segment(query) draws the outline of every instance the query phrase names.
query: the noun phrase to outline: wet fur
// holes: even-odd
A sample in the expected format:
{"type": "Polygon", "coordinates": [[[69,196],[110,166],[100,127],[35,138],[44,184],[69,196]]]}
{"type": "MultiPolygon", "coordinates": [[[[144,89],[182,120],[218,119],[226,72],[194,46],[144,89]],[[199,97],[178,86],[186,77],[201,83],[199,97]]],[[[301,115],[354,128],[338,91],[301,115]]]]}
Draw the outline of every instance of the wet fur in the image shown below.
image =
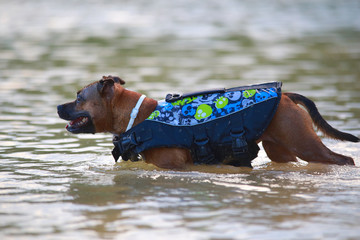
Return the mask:
{"type": "MultiPolygon", "coordinates": [[[[310,162],[315,162],[342,165],[355,165],[352,158],[333,152],[324,145],[314,130],[313,125],[314,125],[327,136],[339,140],[355,142],[359,142],[359,138],[347,133],[342,132],[332,127],[323,119],[315,105],[311,100],[299,94],[293,93],[283,93],[277,110],[270,124],[263,134],[257,142],[262,142],[264,148],[269,158],[275,162],[286,162],[297,161],[297,158],[310,162]],[[307,111],[296,105],[301,104],[307,111]]],[[[77,93],[84,98],[84,102],[80,103],[72,102],[58,106],[58,112],[60,117],[67,120],[71,120],[68,116],[77,112],[88,112],[92,120],[92,124],[96,127],[94,132],[109,132],[117,135],[123,133],[127,125],[132,108],[134,107],[141,94],[126,89],[122,87],[125,82],[117,77],[108,76],[99,81],[85,87],[77,93]]],[[[141,153],[145,161],[162,168],[171,169],[183,169],[187,166],[193,163],[191,155],[187,149],[177,148],[156,148],[147,150],[141,153]]],[[[135,121],[134,126],[145,120],[153,111],[157,104],[156,100],[149,98],[145,98],[138,115],[135,121]]]]}

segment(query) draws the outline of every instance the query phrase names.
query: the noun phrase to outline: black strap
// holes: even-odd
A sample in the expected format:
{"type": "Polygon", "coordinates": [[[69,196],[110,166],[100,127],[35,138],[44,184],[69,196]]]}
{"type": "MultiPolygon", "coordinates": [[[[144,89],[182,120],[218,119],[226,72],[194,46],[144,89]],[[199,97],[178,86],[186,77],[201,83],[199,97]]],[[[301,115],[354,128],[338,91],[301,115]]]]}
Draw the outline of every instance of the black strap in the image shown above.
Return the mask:
{"type": "Polygon", "coordinates": [[[136,149],[136,147],[142,143],[151,139],[152,137],[152,129],[148,129],[142,128],[141,129],[135,132],[136,131],[129,131],[124,133],[119,136],[114,136],[113,140],[114,148],[112,151],[112,154],[115,160],[116,163],[121,155],[123,160],[128,161],[126,160],[137,161],[140,159],[139,153],[136,149]]]}
{"type": "Polygon", "coordinates": [[[165,99],[167,103],[168,102],[174,102],[178,100],[181,100],[188,97],[193,97],[201,95],[217,93],[223,93],[227,90],[225,88],[221,88],[219,89],[213,89],[202,91],[187,93],[180,95],[182,94],[176,94],[178,93],[172,94],[167,94],[165,99]]]}
{"type": "Polygon", "coordinates": [[[112,154],[115,160],[116,163],[121,155],[123,160],[127,161],[127,160],[131,159],[132,155],[133,155],[132,150],[136,147],[137,143],[136,138],[134,132],[133,134],[128,134],[130,135],[123,134],[118,137],[114,137],[113,140],[114,148],[112,152],[112,154]]]}
{"type": "Polygon", "coordinates": [[[239,131],[232,129],[231,133],[230,133],[232,140],[232,149],[234,157],[236,157],[242,158],[240,157],[248,152],[248,144],[245,137],[245,130],[239,131]]]}
{"type": "Polygon", "coordinates": [[[209,138],[207,135],[205,128],[199,127],[201,128],[195,128],[197,129],[194,133],[194,148],[193,156],[195,159],[195,163],[202,164],[214,164],[218,163],[215,158],[215,156],[210,144],[209,138]]]}
{"type": "Polygon", "coordinates": [[[245,154],[248,152],[248,144],[246,140],[245,133],[243,117],[243,115],[242,114],[240,118],[234,118],[233,114],[231,117],[230,115],[230,122],[231,130],[230,134],[232,139],[232,146],[233,156],[236,158],[240,158],[245,154]]]}
{"type": "Polygon", "coordinates": [[[259,148],[255,141],[248,141],[246,138],[246,130],[244,127],[244,118],[243,120],[244,115],[241,115],[241,118],[234,119],[232,116],[230,119],[231,123],[231,130],[230,134],[232,139],[232,152],[234,160],[231,165],[238,166],[246,166],[251,167],[251,160],[257,157],[257,155],[259,148]]]}

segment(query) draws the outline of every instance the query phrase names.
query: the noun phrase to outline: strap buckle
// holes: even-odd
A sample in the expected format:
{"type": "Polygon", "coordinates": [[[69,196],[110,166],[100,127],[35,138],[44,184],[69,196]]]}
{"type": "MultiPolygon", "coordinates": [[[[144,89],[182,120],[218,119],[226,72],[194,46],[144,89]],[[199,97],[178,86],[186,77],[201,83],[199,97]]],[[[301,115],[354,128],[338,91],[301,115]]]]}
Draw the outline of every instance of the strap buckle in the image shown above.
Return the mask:
{"type": "Polygon", "coordinates": [[[199,139],[195,139],[194,142],[196,146],[195,149],[195,154],[200,164],[215,164],[217,163],[215,157],[215,156],[209,142],[209,138],[205,137],[207,138],[199,139]]]}
{"type": "Polygon", "coordinates": [[[174,102],[182,98],[182,95],[176,93],[174,94],[167,94],[165,100],[165,101],[170,103],[173,102],[174,102]]]}
{"type": "Polygon", "coordinates": [[[133,151],[134,149],[138,144],[137,140],[136,142],[136,137],[134,133],[130,134],[131,135],[121,137],[115,136],[114,136],[113,140],[114,148],[112,152],[112,154],[115,160],[116,163],[121,155],[122,159],[126,161],[130,159],[132,161],[138,161],[139,159],[138,154],[137,154],[133,151]]]}
{"type": "Polygon", "coordinates": [[[231,134],[232,140],[232,150],[235,157],[241,157],[241,155],[248,153],[248,144],[245,138],[245,131],[238,131],[240,132],[235,131],[231,131],[230,136],[231,134]]]}

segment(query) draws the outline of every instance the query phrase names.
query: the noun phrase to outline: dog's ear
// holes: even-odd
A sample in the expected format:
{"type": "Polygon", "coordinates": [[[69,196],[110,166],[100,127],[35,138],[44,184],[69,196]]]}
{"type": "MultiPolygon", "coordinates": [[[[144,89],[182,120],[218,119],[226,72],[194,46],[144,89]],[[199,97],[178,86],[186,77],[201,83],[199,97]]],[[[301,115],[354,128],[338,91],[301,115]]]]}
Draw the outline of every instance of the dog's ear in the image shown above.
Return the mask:
{"type": "Polygon", "coordinates": [[[97,87],[98,91],[101,96],[109,96],[109,97],[113,95],[114,90],[113,89],[115,82],[113,79],[103,79],[99,81],[97,87]]]}
{"type": "Polygon", "coordinates": [[[114,80],[115,83],[120,83],[118,84],[124,85],[125,83],[126,82],[119,77],[117,76],[108,75],[110,76],[103,76],[102,79],[103,80],[111,79],[114,80]]]}
{"type": "Polygon", "coordinates": [[[116,83],[121,83],[119,84],[124,85],[125,83],[125,81],[119,77],[115,76],[113,78],[116,83]]]}

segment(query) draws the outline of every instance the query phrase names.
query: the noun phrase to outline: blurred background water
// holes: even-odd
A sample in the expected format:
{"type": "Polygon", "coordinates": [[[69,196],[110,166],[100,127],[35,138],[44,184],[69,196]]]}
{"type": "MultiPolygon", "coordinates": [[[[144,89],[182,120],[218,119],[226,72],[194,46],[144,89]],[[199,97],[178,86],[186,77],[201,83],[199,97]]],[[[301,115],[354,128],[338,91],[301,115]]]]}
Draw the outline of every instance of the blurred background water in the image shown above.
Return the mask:
{"type": "Polygon", "coordinates": [[[284,81],[283,90],[304,94],[315,101],[324,117],[335,127],[360,137],[360,1],[352,0],[339,1],[333,0],[276,0],[172,1],[116,0],[99,1],[14,0],[0,2],[0,239],[143,239],[147,238],[174,239],[359,239],[360,205],[360,154],[359,145],[324,139],[325,144],[335,151],[355,158],[356,167],[326,166],[301,162],[290,164],[272,164],[262,150],[255,161],[253,170],[231,168],[227,174],[217,167],[208,168],[201,172],[185,172],[165,171],[143,163],[113,162],[110,152],[112,148],[111,134],[84,135],[70,135],[64,128],[66,123],[57,117],[56,105],[75,99],[77,89],[108,74],[119,75],[127,81],[127,87],[161,100],[168,92],[185,92],[209,88],[228,87],[271,81],[284,81]]]}

